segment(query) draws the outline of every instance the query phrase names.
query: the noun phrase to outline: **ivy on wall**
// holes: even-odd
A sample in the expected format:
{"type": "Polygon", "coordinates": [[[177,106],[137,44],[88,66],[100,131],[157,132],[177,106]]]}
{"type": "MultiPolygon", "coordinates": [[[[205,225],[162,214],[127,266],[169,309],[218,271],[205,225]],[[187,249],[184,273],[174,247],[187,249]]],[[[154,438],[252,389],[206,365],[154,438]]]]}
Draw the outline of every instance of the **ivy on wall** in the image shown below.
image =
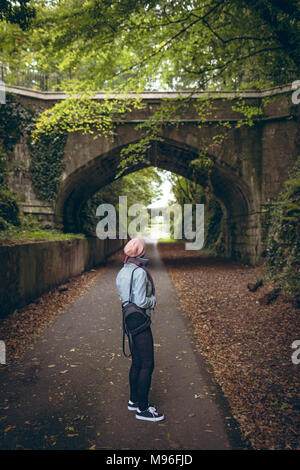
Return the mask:
{"type": "Polygon", "coordinates": [[[49,134],[39,132],[38,139],[35,135],[35,139],[29,138],[28,142],[31,158],[30,170],[33,187],[38,198],[41,200],[49,202],[55,200],[61,179],[64,166],[63,158],[64,154],[64,150],[67,138],[67,133],[57,133],[59,132],[49,134]]]}
{"type": "Polygon", "coordinates": [[[266,235],[266,264],[270,278],[290,294],[295,295],[299,297],[300,287],[300,156],[290,174],[290,178],[285,184],[284,188],[273,203],[270,208],[266,211],[264,219],[264,226],[268,228],[266,235]]]}
{"type": "Polygon", "coordinates": [[[207,204],[205,207],[205,241],[205,248],[209,249],[218,255],[226,255],[224,232],[224,227],[223,212],[221,207],[219,203],[208,195],[206,195],[207,204]]]}
{"type": "Polygon", "coordinates": [[[30,124],[32,120],[33,114],[23,107],[12,95],[7,93],[6,96],[6,103],[0,105],[0,140],[2,144],[3,148],[6,152],[12,151],[15,145],[19,142],[20,138],[24,133],[30,124]]]}
{"type": "Polygon", "coordinates": [[[12,170],[13,164],[10,160],[10,154],[11,153],[23,134],[28,134],[28,145],[31,157],[30,172],[32,182],[35,193],[40,200],[50,202],[55,199],[61,178],[64,165],[63,160],[64,149],[67,137],[65,133],[57,133],[46,134],[40,131],[34,140],[31,136],[35,126],[34,122],[35,118],[34,113],[24,108],[16,99],[12,94],[6,94],[6,104],[0,105],[0,230],[6,230],[9,224],[16,225],[20,225],[20,210],[18,206],[18,197],[7,187],[7,176],[12,170]]]}
{"type": "Polygon", "coordinates": [[[6,230],[10,224],[20,226],[20,210],[18,204],[18,198],[7,186],[7,177],[10,170],[11,172],[11,164],[9,154],[24,133],[32,118],[32,114],[16,101],[12,95],[6,93],[6,103],[0,105],[0,230],[6,230]]]}

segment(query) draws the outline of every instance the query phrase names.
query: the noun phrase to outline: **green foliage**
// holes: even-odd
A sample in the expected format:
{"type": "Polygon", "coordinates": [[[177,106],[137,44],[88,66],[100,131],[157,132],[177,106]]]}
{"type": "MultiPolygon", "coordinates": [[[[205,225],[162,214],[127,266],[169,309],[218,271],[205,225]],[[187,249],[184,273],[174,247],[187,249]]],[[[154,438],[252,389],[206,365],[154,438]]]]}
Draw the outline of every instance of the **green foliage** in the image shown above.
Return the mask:
{"type": "Polygon", "coordinates": [[[5,0],[0,0],[0,20],[4,20],[13,24],[19,25],[21,29],[25,30],[29,25],[31,21],[35,16],[35,11],[34,7],[30,4],[30,0],[20,0],[16,2],[5,0]]]}
{"type": "Polygon", "coordinates": [[[8,154],[14,147],[24,133],[31,119],[31,114],[21,105],[14,99],[12,95],[8,94],[6,96],[6,105],[0,105],[0,230],[5,230],[11,224],[18,226],[20,225],[20,211],[18,205],[18,198],[12,191],[7,188],[7,183],[6,183],[8,174],[12,169],[8,154]]]}
{"type": "Polygon", "coordinates": [[[271,98],[265,98],[254,104],[247,105],[245,99],[239,98],[232,106],[232,110],[238,112],[243,117],[235,122],[223,121],[221,120],[217,121],[215,116],[216,104],[215,100],[211,98],[209,92],[202,97],[192,101],[188,98],[181,97],[173,99],[164,99],[154,112],[150,116],[147,120],[137,125],[136,129],[141,131],[142,138],[137,142],[132,143],[121,150],[121,161],[119,166],[121,170],[126,169],[143,162],[149,165],[148,156],[148,152],[151,146],[154,142],[163,141],[163,132],[164,128],[172,126],[178,126],[180,121],[180,116],[184,116],[185,111],[192,103],[197,113],[198,127],[201,128],[204,124],[213,120],[220,129],[219,133],[207,139],[202,139],[199,145],[198,157],[190,162],[190,166],[197,171],[205,171],[209,172],[213,165],[213,161],[210,157],[213,153],[213,148],[216,144],[221,145],[228,136],[230,130],[244,126],[254,126],[254,121],[261,118],[264,113],[264,107],[270,102],[271,98]]]}
{"type": "Polygon", "coordinates": [[[236,128],[246,125],[250,127],[254,125],[254,121],[260,119],[264,114],[264,107],[274,99],[272,98],[265,98],[261,99],[257,105],[253,104],[254,105],[247,105],[244,98],[239,98],[236,103],[232,105],[232,110],[237,112],[243,115],[243,118],[238,121],[235,125],[236,128]]]}
{"type": "MultiPolygon", "coordinates": [[[[150,114],[149,118],[135,126],[135,129],[141,131],[141,137],[138,142],[132,143],[122,149],[121,154],[121,160],[119,165],[120,171],[120,175],[125,170],[141,163],[150,164],[148,157],[148,152],[154,142],[164,141],[162,136],[165,128],[178,127],[180,122],[180,116],[184,115],[184,112],[190,103],[190,99],[185,99],[180,96],[174,99],[163,99],[155,111],[150,114]]],[[[207,171],[212,167],[213,163],[208,154],[208,150],[211,145],[203,141],[199,153],[198,158],[191,161],[190,164],[195,171],[207,171]]],[[[206,108],[197,107],[200,121],[207,112],[207,103],[203,102],[206,108]]]]}
{"type": "Polygon", "coordinates": [[[95,139],[98,135],[108,137],[114,135],[115,123],[122,120],[125,114],[131,111],[134,106],[137,110],[141,106],[139,98],[131,99],[125,95],[117,99],[113,97],[109,99],[109,95],[100,101],[93,99],[95,91],[93,84],[87,80],[78,81],[77,79],[62,82],[61,87],[67,94],[66,99],[58,102],[52,107],[39,114],[36,120],[35,127],[32,131],[33,140],[37,140],[42,132],[48,134],[80,131],[84,134],[88,133],[95,134],[95,139]]]}
{"type": "Polygon", "coordinates": [[[211,254],[224,255],[225,249],[223,227],[223,214],[222,209],[219,203],[211,197],[209,193],[203,189],[203,187],[198,184],[196,180],[192,181],[184,177],[172,174],[170,179],[173,184],[172,190],[175,197],[176,203],[183,207],[184,204],[204,204],[204,226],[205,242],[204,249],[209,251],[211,254]]]}
{"type": "Polygon", "coordinates": [[[0,232],[6,230],[8,228],[8,224],[6,220],[2,217],[0,215],[0,232]]]}
{"type": "Polygon", "coordinates": [[[200,149],[198,153],[199,156],[195,159],[191,160],[190,165],[196,172],[203,171],[207,171],[207,172],[211,169],[213,165],[213,161],[208,155],[206,151],[207,147],[202,143],[202,147],[200,149]]]}
{"type": "Polygon", "coordinates": [[[4,150],[0,140],[0,186],[3,185],[4,185],[7,173],[8,167],[7,156],[4,150]]]}
{"type": "Polygon", "coordinates": [[[34,4],[36,11],[36,18],[28,31],[19,35],[20,29],[12,32],[8,42],[5,36],[8,32],[6,22],[0,22],[0,41],[4,40],[3,58],[7,61],[21,62],[41,71],[59,71],[79,79],[91,78],[98,89],[122,88],[133,89],[140,87],[153,89],[157,87],[168,89],[209,89],[237,89],[247,84],[258,86],[266,82],[274,84],[291,81],[298,78],[300,61],[299,54],[299,0],[280,1],[258,0],[191,0],[182,1],[164,0],[91,0],[85,3],[74,0],[64,0],[57,2],[48,2],[35,0],[34,4]],[[13,41],[19,45],[13,48],[13,41]]]}
{"type": "MultiPolygon", "coordinates": [[[[28,215],[21,214],[19,223],[17,223],[5,220],[0,216],[0,244],[13,243],[33,241],[54,241],[65,240],[70,241],[74,239],[85,239],[85,234],[61,233],[60,231],[53,229],[42,229],[40,217],[32,214],[26,214],[28,215]]],[[[1,201],[0,206],[1,208],[1,201]]]]}
{"type": "Polygon", "coordinates": [[[28,144],[31,156],[31,161],[30,170],[32,183],[35,191],[39,199],[50,202],[55,199],[64,167],[63,159],[66,140],[66,134],[60,133],[52,133],[48,134],[40,132],[37,138],[36,134],[34,139],[29,139],[28,144]]]}
{"type": "Polygon", "coordinates": [[[19,209],[17,201],[17,197],[9,190],[2,187],[0,189],[0,223],[2,219],[2,231],[6,227],[6,223],[10,223],[14,225],[20,225],[19,213],[19,209]]]}
{"type": "Polygon", "coordinates": [[[266,262],[269,277],[284,289],[291,294],[297,294],[300,290],[300,189],[300,157],[290,175],[290,179],[286,183],[284,189],[266,212],[264,220],[264,224],[269,226],[266,238],[266,262]]]}
{"type": "Polygon", "coordinates": [[[153,143],[163,140],[162,136],[163,130],[166,127],[174,126],[178,125],[178,120],[177,116],[182,107],[182,102],[177,99],[164,99],[155,111],[151,113],[148,119],[135,126],[135,129],[141,131],[141,137],[138,142],[132,143],[122,149],[121,154],[121,160],[119,166],[121,172],[140,163],[150,164],[147,158],[148,151],[153,143]]]}
{"type": "Polygon", "coordinates": [[[223,216],[223,212],[221,207],[219,203],[215,200],[211,198],[207,197],[207,202],[205,206],[205,249],[209,250],[213,253],[219,255],[225,255],[225,242],[224,235],[223,216]]]}
{"type": "MultiPolygon", "coordinates": [[[[76,131],[109,137],[114,135],[115,122],[121,120],[125,113],[140,105],[140,101],[124,97],[129,90],[156,89],[233,90],[277,84],[298,78],[299,68],[299,1],[275,2],[260,0],[219,0],[174,2],[170,0],[157,1],[141,0],[112,1],[96,0],[81,2],[74,0],[65,0],[53,3],[34,1],[37,15],[30,30],[18,36],[5,27],[0,24],[0,37],[3,41],[3,57],[10,63],[17,60],[35,71],[59,73],[66,78],[58,86],[68,94],[68,98],[41,114],[32,133],[34,139],[42,132],[51,133],[55,132],[76,131]],[[96,89],[123,93],[123,99],[96,101],[92,97],[96,89]],[[15,48],[16,35],[19,43],[15,48]]],[[[147,161],[147,153],[153,142],[161,139],[163,125],[176,125],[173,118],[178,104],[173,101],[169,107],[167,102],[146,122],[137,126],[142,134],[141,140],[122,150],[121,170],[147,161]]],[[[234,108],[245,116],[236,125],[253,125],[254,120],[262,116],[262,106],[247,106],[242,101],[234,108]]],[[[208,99],[198,103],[200,123],[213,116],[213,101],[208,99]]],[[[211,146],[215,143],[221,143],[226,136],[221,133],[201,148],[198,163],[205,165],[210,162],[200,157],[205,154],[209,155],[211,146]]],[[[229,122],[220,125],[231,127],[229,122]]]]}
{"type": "Polygon", "coordinates": [[[28,144],[31,156],[31,165],[30,170],[32,178],[32,183],[38,197],[42,200],[51,201],[55,198],[59,184],[63,168],[63,155],[66,138],[66,133],[53,131],[48,134],[41,130],[37,130],[33,123],[34,119],[33,113],[24,108],[11,94],[6,94],[6,105],[0,105],[0,184],[4,185],[8,172],[13,170],[16,171],[20,169],[13,166],[9,161],[8,152],[12,151],[16,144],[25,133],[29,134],[28,144]]]}
{"type": "Polygon", "coordinates": [[[245,100],[241,99],[237,104],[232,106],[232,110],[240,113],[244,115],[244,119],[240,120],[237,125],[237,127],[241,127],[241,126],[246,124],[250,126],[253,126],[254,122],[254,118],[257,118],[256,119],[263,114],[263,112],[260,106],[250,106],[245,104],[245,100]]]}
{"type": "MultiPolygon", "coordinates": [[[[0,239],[5,245],[5,241],[13,242],[32,241],[56,241],[63,240],[70,241],[76,239],[83,239],[85,238],[84,234],[61,233],[61,232],[54,230],[44,230],[40,229],[34,230],[19,229],[12,225],[8,225],[5,230],[0,232],[0,239]]],[[[1,224],[1,218],[0,221],[1,224]]]]}
{"type": "Polygon", "coordinates": [[[178,175],[173,174],[169,177],[172,184],[172,189],[175,199],[178,204],[182,206],[185,204],[204,203],[205,199],[203,187],[197,184],[196,180],[193,181],[178,175]]]}
{"type": "Polygon", "coordinates": [[[198,116],[199,126],[201,128],[201,124],[205,122],[211,118],[215,118],[213,112],[216,110],[216,106],[214,100],[210,97],[209,93],[207,94],[206,95],[202,97],[197,99],[193,104],[198,116]]]}
{"type": "Polygon", "coordinates": [[[0,141],[2,144],[3,152],[12,151],[17,142],[19,142],[21,136],[23,135],[31,121],[32,117],[32,113],[25,109],[11,94],[7,93],[6,96],[6,101],[5,105],[0,105],[0,141]]]}

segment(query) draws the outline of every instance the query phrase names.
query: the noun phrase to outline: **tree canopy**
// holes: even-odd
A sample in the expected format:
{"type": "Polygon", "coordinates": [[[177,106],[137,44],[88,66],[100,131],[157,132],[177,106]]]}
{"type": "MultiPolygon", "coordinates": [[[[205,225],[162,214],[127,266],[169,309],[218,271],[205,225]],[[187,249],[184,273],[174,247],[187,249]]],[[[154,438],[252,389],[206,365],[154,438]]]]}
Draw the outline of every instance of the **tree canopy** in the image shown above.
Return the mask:
{"type": "Polygon", "coordinates": [[[30,4],[30,0],[19,0],[18,2],[5,0],[0,0],[0,20],[13,24],[17,24],[23,30],[27,29],[30,25],[31,21],[35,16],[35,11],[34,7],[30,4]]]}
{"type": "Polygon", "coordinates": [[[175,89],[190,88],[195,89],[256,87],[287,82],[299,77],[300,57],[300,2],[296,0],[191,0],[63,0],[59,1],[33,0],[29,4],[37,14],[25,32],[16,25],[8,24],[8,16],[2,15],[0,34],[2,41],[1,60],[7,63],[16,63],[47,73],[59,73],[63,76],[89,81],[95,89],[127,89],[156,88],[175,89]]]}

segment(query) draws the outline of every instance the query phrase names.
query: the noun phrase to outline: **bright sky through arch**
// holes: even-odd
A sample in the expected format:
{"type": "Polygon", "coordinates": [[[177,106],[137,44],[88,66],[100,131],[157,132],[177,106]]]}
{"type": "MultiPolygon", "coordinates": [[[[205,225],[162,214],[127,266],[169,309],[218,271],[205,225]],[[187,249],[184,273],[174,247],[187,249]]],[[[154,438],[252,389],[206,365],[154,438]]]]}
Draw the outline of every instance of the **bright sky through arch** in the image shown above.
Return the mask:
{"type": "Polygon", "coordinates": [[[175,202],[174,194],[173,193],[172,188],[172,184],[169,179],[169,175],[172,174],[168,171],[162,170],[157,169],[158,174],[159,173],[163,180],[163,182],[160,188],[162,191],[162,196],[148,205],[148,208],[153,208],[164,207],[168,206],[169,202],[175,202]]]}

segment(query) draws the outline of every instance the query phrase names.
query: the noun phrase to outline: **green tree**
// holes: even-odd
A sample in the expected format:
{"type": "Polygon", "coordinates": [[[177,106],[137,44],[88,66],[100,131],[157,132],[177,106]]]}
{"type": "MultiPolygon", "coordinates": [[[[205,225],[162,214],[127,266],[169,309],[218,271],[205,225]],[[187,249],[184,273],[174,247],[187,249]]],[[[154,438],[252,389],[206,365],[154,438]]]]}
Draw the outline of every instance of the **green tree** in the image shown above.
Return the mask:
{"type": "Polygon", "coordinates": [[[299,0],[191,0],[121,0],[91,0],[87,1],[65,0],[54,2],[36,0],[32,3],[36,11],[36,16],[29,30],[23,33],[17,49],[12,51],[7,44],[7,56],[13,54],[34,65],[35,69],[49,73],[59,71],[72,78],[89,79],[97,89],[136,89],[140,87],[194,88],[199,89],[222,87],[235,88],[246,86],[263,86],[267,83],[274,84],[286,82],[299,76],[300,9],[299,0]]]}
{"type": "Polygon", "coordinates": [[[24,29],[28,28],[30,23],[35,16],[35,11],[34,7],[30,4],[30,0],[19,0],[18,2],[5,0],[0,0],[0,20],[8,22],[19,25],[21,29],[26,30],[24,29]]]}
{"type": "Polygon", "coordinates": [[[27,35],[29,47],[38,63],[44,68],[49,63],[61,70],[73,73],[80,77],[92,77],[98,87],[104,87],[107,81],[112,84],[126,86],[126,82],[150,85],[154,77],[160,77],[163,83],[173,86],[191,85],[202,86],[213,82],[232,87],[246,80],[278,79],[278,70],[285,68],[285,78],[290,71],[299,72],[299,24],[300,6],[297,0],[286,2],[282,0],[191,0],[185,1],[163,0],[158,1],[130,0],[119,1],[93,0],[88,1],[64,0],[56,3],[36,1],[37,17],[31,30],[27,35]]]}
{"type": "Polygon", "coordinates": [[[223,213],[220,204],[213,198],[211,194],[200,185],[198,184],[196,180],[193,181],[173,173],[170,177],[170,181],[172,182],[172,190],[177,204],[181,205],[182,208],[184,204],[204,204],[204,227],[205,241],[204,248],[215,254],[223,255],[225,250],[223,228],[223,213]]]}
{"type": "Polygon", "coordinates": [[[300,301],[300,278],[299,274],[300,266],[300,158],[299,156],[290,174],[290,178],[285,182],[285,186],[266,212],[265,217],[264,224],[266,228],[266,238],[265,242],[266,246],[266,264],[269,277],[290,294],[295,295],[298,300],[298,306],[300,301]]]}

